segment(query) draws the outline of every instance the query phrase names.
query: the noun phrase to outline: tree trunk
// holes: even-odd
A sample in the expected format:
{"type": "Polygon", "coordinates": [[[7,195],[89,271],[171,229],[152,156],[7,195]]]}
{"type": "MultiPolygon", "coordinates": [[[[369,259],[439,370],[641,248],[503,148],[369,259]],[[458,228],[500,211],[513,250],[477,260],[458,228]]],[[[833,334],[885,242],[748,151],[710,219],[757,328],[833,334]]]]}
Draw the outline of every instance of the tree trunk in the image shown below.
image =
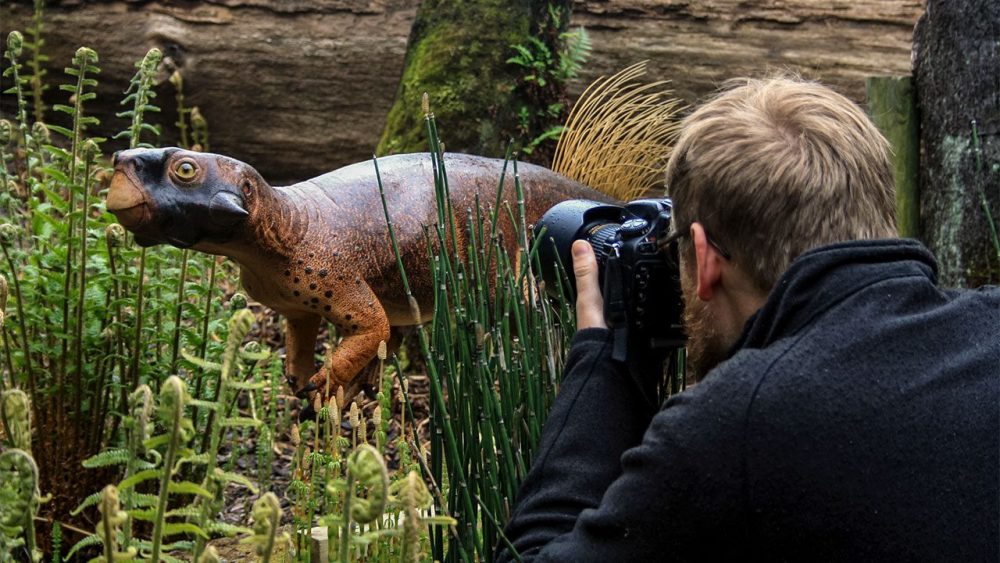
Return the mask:
{"type": "MultiPolygon", "coordinates": [[[[126,126],[124,120],[114,117],[137,60],[154,45],[177,62],[185,79],[186,103],[199,106],[209,123],[213,150],[253,163],[271,181],[279,183],[305,179],[354,161],[368,159],[376,146],[400,84],[407,42],[421,0],[208,0],[200,2],[173,0],[48,0],[46,9],[44,54],[49,54],[47,103],[67,103],[55,85],[69,81],[62,71],[79,45],[93,47],[101,57],[99,98],[87,106],[103,122],[93,133],[109,137],[126,126]]],[[[573,97],[597,76],[608,75],[647,58],[650,80],[670,79],[679,97],[692,103],[712,92],[726,78],[773,69],[790,69],[821,80],[858,102],[865,100],[865,76],[909,73],[912,27],[921,12],[922,0],[626,0],[576,0],[570,25],[587,27],[594,52],[570,87],[573,97]]],[[[25,30],[32,19],[32,0],[0,0],[0,42],[13,29],[25,30]]],[[[178,143],[173,89],[163,75],[156,102],[164,112],[151,118],[165,127],[160,144],[178,143]]],[[[456,147],[462,130],[486,138],[472,123],[495,127],[493,116],[475,116],[478,121],[440,122],[448,147],[456,147]]],[[[498,41],[494,57],[502,65],[512,54],[508,41],[498,41]]],[[[435,112],[443,119],[449,102],[428,89],[435,112]]],[[[418,123],[421,117],[418,91],[406,108],[418,123]]],[[[13,112],[10,96],[1,96],[0,113],[9,119],[13,112]]],[[[495,70],[485,69],[473,76],[477,83],[495,70]]],[[[464,51],[444,59],[451,64],[462,59],[464,51]]],[[[64,117],[48,111],[47,120],[64,117]]]]}
{"type": "Polygon", "coordinates": [[[939,259],[939,276],[943,284],[950,286],[973,286],[1000,281],[1000,245],[996,237],[996,221],[1000,220],[1000,51],[1000,5],[994,0],[929,0],[926,12],[917,25],[914,37],[914,71],[921,122],[922,162],[921,184],[922,226],[923,238],[939,259]]]}
{"type": "MultiPolygon", "coordinates": [[[[126,120],[114,117],[135,66],[150,47],[157,47],[176,64],[183,76],[186,105],[198,106],[208,122],[212,150],[254,164],[269,181],[280,183],[309,178],[346,164],[371,158],[401,72],[407,36],[416,11],[416,0],[212,0],[197,2],[115,0],[102,2],[47,2],[43,53],[50,55],[47,102],[67,104],[66,95],[55,86],[70,81],[63,71],[80,45],[94,48],[100,57],[98,98],[86,108],[103,122],[94,133],[109,137],[128,126],[126,120]]],[[[154,101],[163,111],[147,118],[163,127],[160,145],[178,144],[174,90],[163,71],[154,101]]],[[[32,3],[0,0],[0,43],[11,29],[25,30],[31,21],[32,3]]],[[[13,108],[10,97],[4,95],[2,113],[10,119],[13,108]]],[[[57,123],[66,116],[49,110],[45,117],[57,123]]],[[[106,149],[124,148],[117,143],[108,143],[106,149]]]]}
{"type": "Polygon", "coordinates": [[[429,95],[430,104],[448,149],[489,156],[503,156],[508,139],[523,134],[538,133],[527,126],[519,127],[518,110],[534,115],[539,107],[557,101],[526,87],[523,77],[531,71],[507,62],[515,53],[514,45],[530,46],[530,37],[540,37],[552,51],[554,37],[542,37],[539,30],[549,23],[558,32],[567,26],[570,6],[568,1],[533,0],[424,0],[419,9],[410,35],[402,78],[378,148],[380,155],[427,150],[427,136],[421,102],[424,92],[429,95]],[[547,8],[551,4],[560,10],[558,22],[548,22],[547,8]]]}
{"type": "Polygon", "coordinates": [[[922,0],[576,0],[571,25],[583,25],[590,31],[595,51],[570,93],[577,93],[597,76],[608,74],[647,58],[650,80],[670,79],[678,97],[692,103],[715,91],[722,81],[735,77],[787,70],[821,81],[860,104],[865,100],[865,77],[875,75],[898,75],[910,73],[910,52],[913,27],[922,11],[922,0]]]}

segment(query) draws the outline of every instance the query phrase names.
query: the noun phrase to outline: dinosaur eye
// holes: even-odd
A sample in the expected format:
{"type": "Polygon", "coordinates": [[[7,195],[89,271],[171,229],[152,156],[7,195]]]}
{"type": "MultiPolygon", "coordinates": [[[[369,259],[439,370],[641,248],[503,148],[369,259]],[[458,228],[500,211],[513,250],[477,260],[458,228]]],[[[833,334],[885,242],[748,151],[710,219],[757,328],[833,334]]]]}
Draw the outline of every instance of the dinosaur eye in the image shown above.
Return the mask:
{"type": "Polygon", "coordinates": [[[185,181],[193,179],[197,173],[197,168],[194,163],[185,160],[178,163],[174,168],[175,175],[181,180],[185,181]]]}

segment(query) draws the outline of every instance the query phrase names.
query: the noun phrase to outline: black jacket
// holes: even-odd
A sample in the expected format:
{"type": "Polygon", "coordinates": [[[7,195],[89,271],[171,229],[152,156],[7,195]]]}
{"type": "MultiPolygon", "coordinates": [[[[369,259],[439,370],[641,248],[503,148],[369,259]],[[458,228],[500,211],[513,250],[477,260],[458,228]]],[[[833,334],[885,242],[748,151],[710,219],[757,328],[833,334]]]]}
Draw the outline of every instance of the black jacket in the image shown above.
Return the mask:
{"type": "MultiPolygon", "coordinates": [[[[749,320],[731,358],[690,389],[669,399],[656,414],[642,411],[638,388],[610,357],[610,332],[591,328],[575,335],[562,386],[546,423],[536,459],[522,487],[505,533],[524,560],[566,561],[759,560],[764,561],[999,561],[1000,553],[1000,288],[950,292],[936,287],[934,258],[915,241],[884,240],[830,245],[800,256],[781,278],[764,306],[749,320]]],[[[497,549],[500,561],[513,559],[502,543],[497,549]]]]}

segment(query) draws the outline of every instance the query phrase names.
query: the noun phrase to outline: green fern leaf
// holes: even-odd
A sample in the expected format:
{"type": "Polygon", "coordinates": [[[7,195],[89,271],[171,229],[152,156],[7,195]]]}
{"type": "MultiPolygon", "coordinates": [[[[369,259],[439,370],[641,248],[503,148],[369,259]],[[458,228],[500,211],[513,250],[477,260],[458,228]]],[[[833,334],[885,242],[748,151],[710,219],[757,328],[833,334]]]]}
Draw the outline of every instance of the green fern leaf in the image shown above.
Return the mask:
{"type": "Polygon", "coordinates": [[[182,481],[178,482],[170,482],[168,485],[168,494],[192,494],[211,499],[215,497],[213,494],[199,485],[189,481],[182,481]]]}
{"type": "Polygon", "coordinates": [[[142,482],[153,479],[162,477],[163,469],[152,469],[150,470],[141,471],[123,480],[118,486],[119,491],[123,491],[129,489],[142,482]]]}
{"type": "Polygon", "coordinates": [[[123,465],[127,463],[131,455],[128,449],[122,448],[105,451],[85,459],[81,464],[86,468],[91,468],[106,467],[116,465],[123,465]]]}
{"type": "Polygon", "coordinates": [[[209,539],[207,533],[195,524],[187,523],[166,523],[163,527],[163,535],[166,536],[181,534],[190,534],[199,536],[205,539],[209,539]]]}

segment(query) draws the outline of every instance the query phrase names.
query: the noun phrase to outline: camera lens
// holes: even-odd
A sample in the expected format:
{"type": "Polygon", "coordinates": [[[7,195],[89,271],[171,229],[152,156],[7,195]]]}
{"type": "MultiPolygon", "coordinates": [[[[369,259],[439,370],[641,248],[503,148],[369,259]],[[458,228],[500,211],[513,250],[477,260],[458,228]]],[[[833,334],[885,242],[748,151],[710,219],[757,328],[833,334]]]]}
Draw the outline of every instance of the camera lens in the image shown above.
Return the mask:
{"type": "Polygon", "coordinates": [[[569,200],[560,203],[549,209],[535,225],[534,232],[536,237],[542,236],[543,240],[539,241],[538,256],[542,277],[546,285],[546,290],[549,295],[556,298],[560,297],[563,281],[568,282],[571,297],[575,296],[575,279],[573,275],[571,246],[575,240],[582,239],[590,242],[594,249],[602,273],[606,258],[611,250],[610,243],[618,237],[623,207],[587,200],[569,200]]]}
{"type": "Polygon", "coordinates": [[[619,237],[621,226],[613,223],[609,223],[596,226],[585,236],[582,238],[591,244],[595,254],[599,268],[599,272],[603,275],[603,269],[607,258],[612,250],[613,244],[619,237]]]}

